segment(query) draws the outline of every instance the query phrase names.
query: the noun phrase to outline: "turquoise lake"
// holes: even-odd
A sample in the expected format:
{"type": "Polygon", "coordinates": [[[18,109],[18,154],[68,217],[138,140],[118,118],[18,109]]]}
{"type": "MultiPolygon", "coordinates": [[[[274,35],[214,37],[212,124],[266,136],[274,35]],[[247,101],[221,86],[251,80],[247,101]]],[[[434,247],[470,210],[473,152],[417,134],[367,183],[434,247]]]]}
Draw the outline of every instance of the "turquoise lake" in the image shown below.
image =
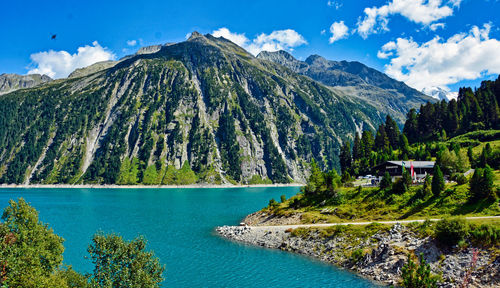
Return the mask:
{"type": "Polygon", "coordinates": [[[91,272],[92,266],[88,259],[86,250],[93,234],[97,231],[118,233],[128,240],[140,235],[144,235],[148,241],[148,249],[152,249],[166,267],[164,287],[367,287],[379,287],[374,284],[351,273],[303,256],[285,252],[240,244],[220,238],[214,231],[215,226],[230,225],[237,225],[243,217],[264,207],[271,198],[278,200],[283,193],[288,197],[298,193],[299,187],[281,187],[277,188],[157,189],[50,189],[46,188],[34,189],[0,189],[0,210],[8,205],[8,200],[23,197],[40,212],[40,219],[54,229],[56,233],[65,239],[64,263],[71,265],[79,272],[91,272]]]}

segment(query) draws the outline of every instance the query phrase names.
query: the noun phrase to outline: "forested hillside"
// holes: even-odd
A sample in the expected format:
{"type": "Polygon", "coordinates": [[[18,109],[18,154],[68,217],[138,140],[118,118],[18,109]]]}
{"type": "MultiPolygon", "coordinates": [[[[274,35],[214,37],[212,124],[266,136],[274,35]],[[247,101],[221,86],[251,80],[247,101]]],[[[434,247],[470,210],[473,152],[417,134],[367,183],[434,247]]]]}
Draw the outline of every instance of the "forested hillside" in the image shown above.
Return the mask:
{"type": "Polygon", "coordinates": [[[341,143],[353,139],[355,132],[367,127],[374,130],[386,117],[362,99],[337,94],[325,86],[278,64],[258,59],[228,40],[194,33],[188,41],[159,47],[153,53],[132,55],[123,59],[111,67],[104,67],[30,89],[19,90],[0,97],[0,183],[45,183],[190,184],[197,182],[212,183],[250,183],[303,181],[308,173],[309,163],[314,157],[323,168],[339,167],[338,154],[341,143]]]}
{"type": "Polygon", "coordinates": [[[340,155],[342,170],[350,174],[358,175],[370,173],[370,168],[388,160],[436,160],[447,174],[462,172],[472,167],[484,167],[488,165],[495,169],[499,169],[500,161],[500,149],[497,145],[500,138],[500,110],[498,104],[500,100],[500,77],[494,81],[483,81],[480,87],[474,90],[470,88],[460,88],[457,100],[444,101],[422,105],[419,110],[412,109],[408,112],[403,131],[400,131],[393,119],[387,115],[386,123],[380,124],[375,133],[367,129],[360,136],[356,135],[352,145],[348,142],[344,143],[340,155]]]}

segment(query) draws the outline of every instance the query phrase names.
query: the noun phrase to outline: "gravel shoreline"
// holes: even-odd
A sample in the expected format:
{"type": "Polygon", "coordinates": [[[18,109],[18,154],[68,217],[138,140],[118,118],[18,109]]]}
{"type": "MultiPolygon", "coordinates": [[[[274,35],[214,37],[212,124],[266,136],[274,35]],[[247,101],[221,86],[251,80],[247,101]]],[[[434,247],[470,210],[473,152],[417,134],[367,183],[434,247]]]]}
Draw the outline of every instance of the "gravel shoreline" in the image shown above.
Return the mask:
{"type": "MultiPolygon", "coordinates": [[[[387,285],[396,285],[400,282],[401,269],[407,261],[407,254],[411,251],[416,254],[423,253],[426,260],[430,265],[432,272],[441,276],[438,287],[454,288],[460,286],[470,266],[472,255],[472,249],[458,250],[444,250],[438,247],[432,239],[428,238],[421,239],[402,225],[396,224],[387,231],[381,231],[366,239],[348,239],[341,235],[329,238],[322,237],[320,232],[313,232],[306,237],[295,236],[288,230],[280,227],[238,226],[224,226],[216,228],[217,233],[223,237],[232,240],[273,249],[277,249],[305,255],[348,269],[368,279],[387,285]],[[347,255],[352,251],[361,249],[371,251],[354,263],[347,255]]],[[[471,277],[472,281],[468,287],[486,288],[493,287],[500,287],[500,257],[490,255],[488,251],[480,251],[476,267],[471,277]]]]}

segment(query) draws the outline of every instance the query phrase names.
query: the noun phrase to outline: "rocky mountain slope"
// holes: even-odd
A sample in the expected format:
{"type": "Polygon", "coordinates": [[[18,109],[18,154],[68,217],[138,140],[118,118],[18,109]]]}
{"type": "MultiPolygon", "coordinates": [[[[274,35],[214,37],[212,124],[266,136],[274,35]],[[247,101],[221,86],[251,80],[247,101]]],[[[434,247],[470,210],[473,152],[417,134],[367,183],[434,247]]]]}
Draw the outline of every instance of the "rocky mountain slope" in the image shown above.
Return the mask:
{"type": "Polygon", "coordinates": [[[408,86],[402,82],[394,80],[385,74],[356,61],[351,62],[347,61],[331,61],[317,55],[311,55],[304,61],[299,61],[285,51],[269,52],[264,51],[259,54],[257,58],[271,61],[289,68],[295,72],[309,77],[326,85],[331,87],[338,94],[344,94],[353,97],[357,97],[369,103],[385,114],[389,114],[401,124],[402,124],[409,109],[416,108],[428,101],[433,102],[436,100],[408,86]]]}
{"type": "Polygon", "coordinates": [[[253,183],[267,179],[277,183],[304,180],[308,170],[308,162],[314,157],[323,167],[338,167],[338,151],[342,142],[353,138],[354,132],[374,128],[385,119],[385,114],[361,97],[353,97],[325,86],[276,63],[257,58],[228,40],[194,32],[188,41],[160,46],[124,58],[109,67],[100,66],[76,77],[55,81],[43,86],[15,91],[0,98],[0,183],[39,183],[190,184],[196,181],[210,183],[253,183]]]}
{"type": "Polygon", "coordinates": [[[45,75],[34,74],[28,75],[6,74],[0,74],[0,95],[8,93],[19,89],[28,88],[34,87],[44,83],[52,81],[52,79],[45,75]]]}

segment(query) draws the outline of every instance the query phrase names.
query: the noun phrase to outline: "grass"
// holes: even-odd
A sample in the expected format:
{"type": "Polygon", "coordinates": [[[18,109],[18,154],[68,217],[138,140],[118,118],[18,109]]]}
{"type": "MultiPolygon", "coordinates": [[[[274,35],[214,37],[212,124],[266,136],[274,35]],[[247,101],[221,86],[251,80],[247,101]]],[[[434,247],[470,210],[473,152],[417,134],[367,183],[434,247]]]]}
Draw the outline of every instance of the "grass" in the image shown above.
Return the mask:
{"type": "MultiPolygon", "coordinates": [[[[469,184],[460,185],[452,183],[446,185],[445,191],[436,197],[429,192],[423,192],[423,186],[412,186],[405,194],[397,195],[389,191],[385,191],[378,188],[340,188],[338,192],[342,195],[342,203],[337,205],[323,201],[298,208],[294,208],[294,202],[299,201],[304,197],[300,194],[295,196],[273,208],[273,213],[284,216],[294,213],[301,213],[301,223],[329,223],[363,221],[375,221],[413,219],[438,218],[448,216],[473,216],[500,215],[499,200],[483,200],[475,203],[469,202],[469,184]]],[[[496,178],[495,185],[500,188],[500,171],[495,171],[496,178]]]]}

